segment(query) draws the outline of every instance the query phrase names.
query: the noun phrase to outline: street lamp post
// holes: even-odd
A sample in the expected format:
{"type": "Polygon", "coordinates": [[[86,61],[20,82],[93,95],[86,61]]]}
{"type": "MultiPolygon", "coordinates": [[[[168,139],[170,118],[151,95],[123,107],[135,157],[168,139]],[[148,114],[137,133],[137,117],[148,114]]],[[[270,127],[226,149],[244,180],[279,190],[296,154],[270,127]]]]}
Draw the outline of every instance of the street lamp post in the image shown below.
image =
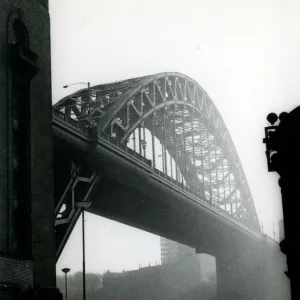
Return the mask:
{"type": "Polygon", "coordinates": [[[65,299],[67,300],[68,299],[67,286],[67,273],[71,270],[68,268],[64,268],[63,267],[62,272],[65,273],[65,299]]]}
{"type": "Polygon", "coordinates": [[[91,126],[91,107],[90,90],[90,82],[75,82],[77,83],[73,83],[68,85],[64,85],[63,88],[68,88],[70,86],[74,85],[83,84],[87,85],[88,95],[88,116],[89,126],[91,126]]]}
{"type": "Polygon", "coordinates": [[[78,208],[81,208],[82,214],[82,261],[83,285],[83,300],[86,300],[86,281],[85,274],[86,276],[85,265],[85,231],[84,214],[84,210],[91,206],[91,202],[87,201],[79,201],[75,203],[78,208]]]}

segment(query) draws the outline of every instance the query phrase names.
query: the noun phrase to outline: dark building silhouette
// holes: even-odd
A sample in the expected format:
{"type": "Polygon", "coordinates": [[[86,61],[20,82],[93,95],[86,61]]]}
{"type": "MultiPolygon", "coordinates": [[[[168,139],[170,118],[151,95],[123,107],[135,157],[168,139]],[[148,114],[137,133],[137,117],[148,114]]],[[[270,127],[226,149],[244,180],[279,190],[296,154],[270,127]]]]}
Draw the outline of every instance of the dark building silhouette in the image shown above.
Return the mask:
{"type": "MultiPolygon", "coordinates": [[[[177,299],[198,299],[201,297],[201,293],[206,293],[208,297],[213,297],[216,290],[216,283],[207,284],[203,286],[203,283],[201,279],[200,264],[197,256],[189,256],[176,263],[164,265],[146,267],[137,270],[119,273],[113,273],[108,271],[103,278],[103,288],[101,292],[101,299],[110,300],[110,299],[135,300],[150,300],[168,299],[172,300],[177,299]]],[[[204,298],[208,300],[213,298],[204,298]]]]}
{"type": "Polygon", "coordinates": [[[56,249],[53,212],[54,208],[52,155],[53,151],[51,84],[50,20],[48,9],[48,0],[0,0],[0,7],[0,116],[0,248],[0,278],[1,294],[6,294],[5,299],[18,299],[18,294],[28,298],[30,293],[30,287],[34,288],[37,299],[56,299],[60,297],[55,287],[56,283],[55,273],[56,249]]]}

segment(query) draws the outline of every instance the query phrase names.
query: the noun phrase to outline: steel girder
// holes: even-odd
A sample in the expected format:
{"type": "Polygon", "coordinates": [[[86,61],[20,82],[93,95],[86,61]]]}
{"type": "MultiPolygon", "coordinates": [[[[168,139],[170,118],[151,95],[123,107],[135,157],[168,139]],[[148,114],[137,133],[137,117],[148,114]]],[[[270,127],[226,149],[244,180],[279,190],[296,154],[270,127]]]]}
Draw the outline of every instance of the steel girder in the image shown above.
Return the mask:
{"type": "Polygon", "coordinates": [[[102,175],[92,171],[89,175],[85,172],[80,167],[75,164],[73,164],[69,180],[64,188],[62,193],[59,198],[54,211],[55,219],[56,241],[57,245],[56,254],[57,259],[58,259],[79,217],[82,210],[78,207],[76,205],[77,202],[88,202],[92,192],[96,187],[99,181],[102,177],[102,175]]]}
{"type": "Polygon", "coordinates": [[[213,206],[217,207],[237,220],[260,233],[260,225],[251,194],[240,160],[229,133],[223,120],[216,107],[205,91],[193,79],[178,73],[163,73],[159,74],[114,83],[95,86],[90,89],[91,100],[89,104],[86,88],[64,98],[53,106],[74,120],[86,125],[88,121],[87,111],[90,104],[92,124],[98,127],[98,131],[105,133],[127,145],[140,154],[152,160],[153,167],[162,169],[166,174],[209,200],[213,206]]]}

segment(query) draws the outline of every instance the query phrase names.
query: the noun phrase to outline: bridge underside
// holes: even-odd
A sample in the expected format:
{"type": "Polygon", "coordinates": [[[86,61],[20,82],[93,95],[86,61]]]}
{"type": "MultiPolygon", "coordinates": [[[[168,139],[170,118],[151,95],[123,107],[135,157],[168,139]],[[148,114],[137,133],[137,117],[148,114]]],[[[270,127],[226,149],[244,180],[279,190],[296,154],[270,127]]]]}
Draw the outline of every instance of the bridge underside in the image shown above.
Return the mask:
{"type": "Polygon", "coordinates": [[[216,244],[224,234],[222,223],[214,222],[206,212],[196,208],[193,204],[188,204],[180,199],[175,199],[156,188],[148,186],[148,193],[132,188],[123,183],[120,183],[109,178],[103,178],[94,192],[92,199],[93,205],[88,211],[92,213],[112,219],[147,231],[188,245],[199,249],[199,251],[215,255],[216,244]]]}
{"type": "MultiPolygon", "coordinates": [[[[151,172],[147,173],[141,168],[128,166],[125,160],[105,154],[104,149],[99,146],[92,152],[87,144],[81,141],[73,135],[64,133],[58,129],[55,129],[56,136],[55,141],[55,186],[56,200],[61,195],[67,183],[66,179],[70,177],[72,165],[80,163],[96,173],[101,174],[101,178],[91,194],[92,205],[87,211],[115,220],[188,245],[197,248],[199,252],[205,252],[215,256],[218,248],[224,243],[228,243],[228,237],[238,240],[238,235],[245,236],[245,230],[236,225],[233,221],[225,218],[219,213],[193,199],[189,199],[180,189],[176,190],[174,186],[162,184],[151,172]]],[[[248,234],[254,240],[252,232],[248,234]]]]}
{"type": "Polygon", "coordinates": [[[210,202],[210,205],[218,208],[255,232],[260,233],[260,225],[247,181],[230,135],[217,109],[205,91],[192,79],[182,74],[176,73],[163,73],[110,84],[94,86],[87,90],[82,90],[66,97],[55,104],[53,115],[88,134],[90,128],[98,128],[94,135],[105,136],[113,143],[117,143],[120,148],[132,149],[138,156],[136,160],[145,158],[150,161],[154,171],[161,172],[198,196],[198,200],[210,202]]]}
{"type": "MultiPolygon", "coordinates": [[[[153,174],[145,172],[142,167],[137,166],[133,167],[126,163],[125,159],[115,157],[103,147],[99,146],[93,150],[89,144],[74,135],[65,132],[54,127],[55,139],[55,195],[60,195],[67,183],[66,174],[70,174],[75,165],[84,165],[86,174],[94,172],[101,174],[100,179],[90,195],[92,205],[87,211],[170,239],[196,248],[198,253],[207,253],[216,257],[217,261],[218,285],[218,299],[254,299],[246,297],[256,295],[261,299],[267,299],[265,295],[273,295],[272,299],[283,299],[282,296],[287,294],[285,278],[283,278],[282,267],[284,263],[281,258],[279,250],[254,234],[243,229],[221,215],[200,203],[189,198],[181,191],[161,183],[153,174]]],[[[64,230],[57,229],[57,237],[60,242],[68,240],[59,236],[64,230]]],[[[59,246],[57,257],[63,246],[59,246]]],[[[77,192],[80,194],[81,187],[77,192]]]]}

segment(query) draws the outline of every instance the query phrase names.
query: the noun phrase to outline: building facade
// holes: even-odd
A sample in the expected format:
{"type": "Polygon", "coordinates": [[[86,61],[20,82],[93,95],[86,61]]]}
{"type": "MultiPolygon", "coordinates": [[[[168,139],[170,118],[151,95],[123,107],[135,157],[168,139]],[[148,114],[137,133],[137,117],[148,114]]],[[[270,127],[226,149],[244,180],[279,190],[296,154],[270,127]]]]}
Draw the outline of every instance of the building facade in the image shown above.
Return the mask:
{"type": "Polygon", "coordinates": [[[34,292],[39,299],[56,299],[61,296],[56,288],[55,267],[56,262],[55,251],[54,208],[53,185],[53,162],[52,157],[53,149],[51,83],[50,26],[48,8],[48,0],[0,0],[0,138],[0,278],[1,294],[5,295],[6,299],[18,299],[24,291],[34,292]]]}
{"type": "Polygon", "coordinates": [[[195,249],[190,247],[173,241],[162,237],[160,238],[161,252],[161,263],[164,264],[169,264],[176,263],[182,259],[184,257],[196,254],[196,250],[195,249]]]}
{"type": "Polygon", "coordinates": [[[207,254],[197,254],[195,249],[191,247],[161,237],[161,261],[162,265],[166,265],[175,264],[179,263],[189,257],[193,258],[195,263],[199,266],[199,274],[202,282],[207,281],[216,281],[216,263],[215,258],[207,254]]]}

